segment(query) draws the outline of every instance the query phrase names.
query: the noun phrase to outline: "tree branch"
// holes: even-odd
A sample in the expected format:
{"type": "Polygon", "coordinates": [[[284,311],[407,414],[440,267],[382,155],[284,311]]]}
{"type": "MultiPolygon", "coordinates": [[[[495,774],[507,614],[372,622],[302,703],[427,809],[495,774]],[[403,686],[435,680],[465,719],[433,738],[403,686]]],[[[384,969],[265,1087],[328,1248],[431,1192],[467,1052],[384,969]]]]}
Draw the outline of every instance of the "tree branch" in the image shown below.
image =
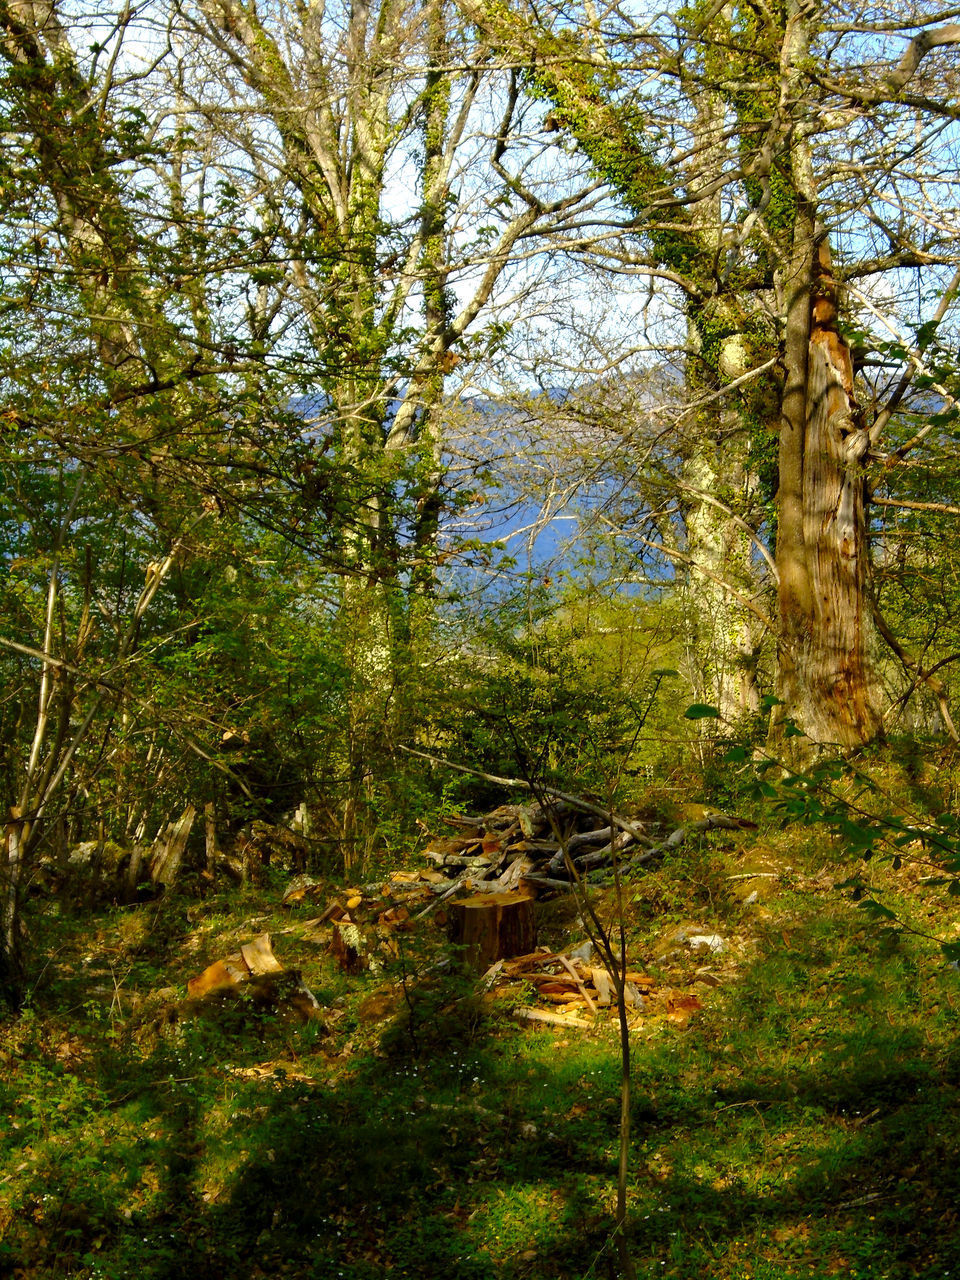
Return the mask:
{"type": "Polygon", "coordinates": [[[471,766],[461,764],[400,744],[399,749],[405,753],[445,768],[479,778],[496,785],[533,792],[542,792],[552,798],[562,800],[583,811],[595,814],[610,821],[621,830],[627,832],[637,840],[646,843],[648,839],[641,825],[615,814],[611,814],[608,808],[587,800],[579,796],[539,783],[534,786],[524,779],[497,776],[471,766]]]}

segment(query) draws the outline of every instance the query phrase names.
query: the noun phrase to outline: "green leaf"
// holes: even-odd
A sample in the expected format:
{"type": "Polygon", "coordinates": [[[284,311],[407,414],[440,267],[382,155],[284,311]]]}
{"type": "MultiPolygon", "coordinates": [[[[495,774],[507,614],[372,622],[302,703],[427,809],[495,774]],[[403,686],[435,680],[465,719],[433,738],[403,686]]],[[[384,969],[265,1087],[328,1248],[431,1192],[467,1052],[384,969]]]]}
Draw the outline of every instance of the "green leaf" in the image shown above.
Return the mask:
{"type": "Polygon", "coordinates": [[[916,831],[909,831],[900,836],[893,842],[897,848],[901,848],[923,840],[923,833],[916,831]]]}
{"type": "Polygon", "coordinates": [[[874,841],[875,832],[872,827],[842,819],[836,823],[837,829],[854,849],[868,848],[874,841]]]}
{"type": "Polygon", "coordinates": [[[694,721],[703,719],[712,718],[716,719],[720,718],[720,712],[717,708],[707,704],[693,704],[687,708],[684,714],[684,718],[694,721]]]}
{"type": "Polygon", "coordinates": [[[896,920],[897,918],[896,913],[873,898],[867,898],[863,899],[859,904],[860,909],[864,911],[872,917],[877,919],[896,920]]]}
{"type": "Polygon", "coordinates": [[[927,345],[934,337],[938,327],[939,321],[935,320],[931,320],[922,324],[917,331],[917,341],[918,345],[923,346],[927,345]]]}
{"type": "Polygon", "coordinates": [[[947,959],[954,964],[960,963],[960,942],[945,942],[941,944],[941,949],[947,959]]]}

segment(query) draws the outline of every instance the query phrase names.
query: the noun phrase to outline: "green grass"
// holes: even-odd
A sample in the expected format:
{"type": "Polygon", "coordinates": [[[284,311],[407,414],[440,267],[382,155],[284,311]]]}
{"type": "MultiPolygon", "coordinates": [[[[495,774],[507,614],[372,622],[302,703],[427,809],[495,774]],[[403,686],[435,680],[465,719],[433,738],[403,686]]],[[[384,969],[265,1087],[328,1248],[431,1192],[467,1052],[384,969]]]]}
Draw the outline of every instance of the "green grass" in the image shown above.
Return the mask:
{"type": "MultiPolygon", "coordinates": [[[[313,937],[265,893],[196,903],[176,897],[159,907],[37,916],[34,940],[49,958],[27,1011],[0,1030],[0,1269],[51,1280],[162,1280],[189,1274],[225,1280],[278,1275],[356,1280],[385,1276],[469,1280],[579,1280],[617,1275],[611,1230],[616,1184],[619,1054],[612,1028],[596,1035],[519,1028],[461,979],[432,977],[409,1008],[371,1020],[363,1003],[383,980],[340,976],[313,937]],[[272,932],[280,959],[298,965],[330,1010],[326,1028],[165,1021],[162,988],[181,996],[186,978],[264,928],[272,932]]],[[[638,881],[631,913],[631,956],[671,984],[687,987],[701,961],[658,950],[658,938],[685,913],[734,940],[718,988],[697,988],[706,1010],[685,1027],[652,1017],[633,1033],[633,1130],[629,1182],[630,1241],[639,1276],[730,1280],[846,1276],[862,1280],[960,1277],[960,1098],[960,977],[924,938],[889,939],[840,896],[799,847],[788,850],[794,872],[761,909],[741,907],[724,888],[736,851],[707,844],[638,881]],[[669,923],[654,907],[670,902],[669,923]]],[[[918,898],[890,872],[890,900],[949,929],[948,901],[918,898]]],[[[408,942],[407,972],[430,965],[442,942],[429,930],[408,942]]]]}

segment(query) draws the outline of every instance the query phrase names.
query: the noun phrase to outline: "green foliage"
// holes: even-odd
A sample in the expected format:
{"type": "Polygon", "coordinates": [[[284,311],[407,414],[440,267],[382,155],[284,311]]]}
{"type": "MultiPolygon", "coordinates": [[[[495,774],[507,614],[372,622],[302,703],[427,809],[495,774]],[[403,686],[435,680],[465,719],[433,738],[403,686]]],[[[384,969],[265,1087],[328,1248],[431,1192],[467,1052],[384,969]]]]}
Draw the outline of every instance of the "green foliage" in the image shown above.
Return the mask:
{"type": "MultiPolygon", "coordinates": [[[[383,995],[382,977],[343,978],[310,942],[313,931],[248,895],[163,906],[150,934],[156,908],[137,909],[150,941],[151,958],[124,950],[120,925],[131,913],[69,913],[44,920],[41,942],[52,961],[28,1011],[0,1026],[0,1103],[9,1122],[0,1133],[0,1206],[6,1262],[62,1280],[176,1275],[189,1238],[193,1264],[225,1280],[249,1277],[251,1265],[300,1277],[438,1276],[441,1280],[586,1280],[611,1256],[609,1204],[616,1175],[619,1058],[614,1037],[519,1029],[483,997],[483,1016],[459,1016],[479,999],[462,976],[431,968],[443,952],[437,936],[420,935],[406,977],[422,996],[419,1052],[402,1030],[384,1057],[383,1023],[364,1013],[367,997],[383,995]],[[155,992],[182,983],[208,957],[224,954],[247,933],[251,912],[274,934],[281,959],[303,956],[306,980],[326,1004],[324,1027],[297,1028],[255,1021],[171,1023],[155,992]]],[[[817,885],[816,843],[777,837],[794,871],[758,918],[732,905],[720,926],[737,956],[738,975],[702,992],[706,1010],[684,1028],[647,1011],[632,1032],[635,1092],[629,1174],[629,1232],[639,1276],[684,1279],[702,1269],[718,1280],[819,1278],[940,1276],[960,1262],[951,1220],[958,1152],[956,976],[926,939],[905,936],[894,951],[843,899],[817,885]]],[[[664,930],[662,896],[673,893],[672,917],[711,924],[710,896],[683,897],[696,857],[647,872],[635,884],[656,909],[628,921],[628,953],[667,985],[682,979],[657,942],[664,930]]],[[[890,887],[892,867],[886,863],[876,875],[890,887]]],[[[721,860],[710,895],[726,878],[721,860]]]]}
{"type": "MultiPolygon", "coordinates": [[[[682,225],[666,228],[649,219],[651,206],[675,194],[676,176],[658,156],[647,129],[647,115],[642,105],[632,102],[613,67],[597,70],[577,37],[569,33],[555,34],[541,31],[536,34],[536,54],[525,78],[530,94],[550,102],[555,125],[568,131],[602,178],[607,181],[638,220],[649,223],[645,230],[659,262],[689,279],[705,268],[706,252],[687,209],[681,205],[672,210],[673,221],[682,225]]],[[[520,20],[499,9],[496,20],[512,32],[520,20]]]]}
{"type": "Polygon", "coordinates": [[[716,707],[706,704],[693,704],[688,707],[684,713],[684,718],[695,721],[705,719],[716,719],[720,717],[720,712],[716,707]]]}
{"type": "MultiPolygon", "coordinates": [[[[612,789],[626,794],[673,757],[675,747],[661,735],[676,711],[676,672],[667,665],[675,655],[669,606],[604,599],[601,593],[571,587],[563,601],[555,602],[546,591],[500,602],[468,637],[463,662],[445,668],[458,674],[447,686],[448,706],[437,705],[436,723],[452,757],[496,774],[527,775],[568,788],[594,790],[606,799],[612,789]]],[[[477,804],[490,787],[474,783],[477,804]]]]}
{"type": "MultiPolygon", "coordinates": [[[[777,759],[737,745],[729,750],[721,764],[739,774],[738,791],[782,827],[816,827],[830,833],[847,861],[858,860],[875,867],[888,865],[896,873],[907,867],[934,872],[922,878],[929,891],[944,890],[950,897],[960,896],[960,822],[952,812],[916,811],[916,795],[906,801],[872,775],[879,761],[858,764],[846,758],[822,754],[802,768],[786,767],[777,759]]],[[[881,933],[893,944],[906,932],[938,941],[937,928],[912,921],[882,900],[889,888],[867,879],[866,869],[857,869],[837,882],[865,916],[882,926],[881,933]]],[[[956,943],[940,939],[940,947],[949,960],[956,957],[956,943]]]]}

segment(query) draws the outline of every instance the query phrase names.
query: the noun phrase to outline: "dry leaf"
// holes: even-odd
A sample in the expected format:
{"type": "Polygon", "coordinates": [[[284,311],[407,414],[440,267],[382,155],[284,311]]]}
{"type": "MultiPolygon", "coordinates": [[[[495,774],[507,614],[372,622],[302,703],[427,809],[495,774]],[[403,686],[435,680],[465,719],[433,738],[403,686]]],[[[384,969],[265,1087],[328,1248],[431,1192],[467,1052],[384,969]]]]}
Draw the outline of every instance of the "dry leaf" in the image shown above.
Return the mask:
{"type": "Polygon", "coordinates": [[[703,1009],[703,1004],[696,996],[677,993],[669,993],[667,1000],[667,1016],[669,1020],[680,1025],[685,1025],[695,1013],[703,1009]]]}

